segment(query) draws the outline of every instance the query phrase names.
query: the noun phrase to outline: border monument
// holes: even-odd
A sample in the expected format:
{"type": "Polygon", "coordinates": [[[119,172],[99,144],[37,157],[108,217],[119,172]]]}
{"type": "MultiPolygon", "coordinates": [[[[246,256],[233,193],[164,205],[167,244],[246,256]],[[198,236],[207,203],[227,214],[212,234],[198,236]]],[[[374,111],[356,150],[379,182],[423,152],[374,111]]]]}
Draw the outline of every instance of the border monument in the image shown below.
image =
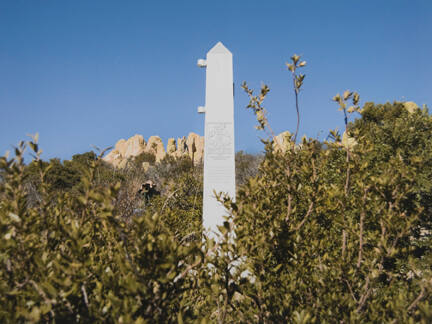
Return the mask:
{"type": "Polygon", "coordinates": [[[227,212],[223,205],[215,197],[215,193],[222,192],[228,194],[231,198],[235,199],[235,161],[234,138],[234,113],[233,72],[232,53],[219,41],[207,54],[206,60],[202,59],[198,60],[198,67],[206,67],[206,84],[205,107],[198,107],[198,112],[205,114],[204,170],[203,216],[203,225],[205,229],[210,230],[211,236],[218,231],[217,226],[222,225],[227,212]]]}

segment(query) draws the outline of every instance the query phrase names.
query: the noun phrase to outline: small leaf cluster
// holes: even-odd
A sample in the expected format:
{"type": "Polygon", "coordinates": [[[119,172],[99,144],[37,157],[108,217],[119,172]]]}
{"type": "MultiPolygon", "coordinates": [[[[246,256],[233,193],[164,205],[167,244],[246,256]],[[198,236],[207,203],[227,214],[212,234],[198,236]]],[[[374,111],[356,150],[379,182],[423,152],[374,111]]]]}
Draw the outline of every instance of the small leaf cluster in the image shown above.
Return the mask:
{"type": "Polygon", "coordinates": [[[265,130],[268,125],[267,112],[263,105],[264,100],[270,90],[268,86],[264,84],[261,87],[259,95],[254,95],[253,90],[249,88],[246,82],[243,82],[242,87],[248,95],[250,100],[247,109],[251,109],[255,115],[258,122],[258,125],[254,127],[259,130],[265,130]]]}
{"type": "Polygon", "coordinates": [[[339,111],[343,111],[345,119],[344,118],[345,124],[346,125],[347,125],[349,116],[353,113],[356,112],[361,113],[361,110],[359,106],[360,97],[358,93],[356,92],[352,92],[348,90],[345,90],[342,96],[339,93],[331,99],[339,104],[339,111]],[[351,98],[352,102],[351,106],[347,108],[348,102],[351,98]]]}
{"type": "Polygon", "coordinates": [[[286,63],[287,69],[291,72],[293,76],[294,86],[294,90],[297,95],[300,92],[305,76],[304,74],[297,74],[297,69],[301,68],[306,66],[306,61],[301,61],[301,56],[294,54],[291,58],[291,63],[286,63]]]}

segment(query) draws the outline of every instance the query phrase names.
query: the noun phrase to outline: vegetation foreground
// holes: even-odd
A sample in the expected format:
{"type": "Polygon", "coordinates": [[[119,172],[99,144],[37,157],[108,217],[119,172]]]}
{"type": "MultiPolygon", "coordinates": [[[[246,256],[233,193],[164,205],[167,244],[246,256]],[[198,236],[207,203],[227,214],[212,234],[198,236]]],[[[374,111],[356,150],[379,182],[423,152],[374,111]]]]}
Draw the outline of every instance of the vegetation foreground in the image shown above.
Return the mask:
{"type": "MultiPolygon", "coordinates": [[[[432,119],[426,109],[413,108],[401,103],[378,105],[367,103],[360,109],[357,95],[347,92],[334,98],[346,115],[346,129],[343,140],[335,130],[325,142],[303,138],[298,146],[290,135],[282,142],[271,136],[265,143],[265,156],[261,158],[241,153],[237,155],[238,191],[235,203],[226,197],[219,197],[230,211],[217,242],[206,237],[201,227],[202,189],[202,169],[187,159],[166,159],[156,165],[150,156],[140,156],[135,167],[120,171],[111,168],[93,153],[77,155],[70,161],[42,161],[36,139],[18,146],[14,158],[0,157],[0,322],[5,323],[29,322],[138,323],[168,322],[267,323],[361,323],[365,322],[428,323],[432,322],[432,239],[432,119]],[[149,198],[136,195],[139,185],[149,178],[157,184],[162,194],[149,198]],[[36,156],[30,164],[24,164],[23,153],[28,144],[36,156]],[[153,165],[144,173],[139,167],[144,160],[153,165]],[[347,119],[353,112],[361,116],[350,124],[347,119]],[[351,99],[354,106],[345,108],[351,99]]],[[[268,129],[262,104],[268,90],[265,86],[256,98],[246,86],[261,129],[268,129]]]]}

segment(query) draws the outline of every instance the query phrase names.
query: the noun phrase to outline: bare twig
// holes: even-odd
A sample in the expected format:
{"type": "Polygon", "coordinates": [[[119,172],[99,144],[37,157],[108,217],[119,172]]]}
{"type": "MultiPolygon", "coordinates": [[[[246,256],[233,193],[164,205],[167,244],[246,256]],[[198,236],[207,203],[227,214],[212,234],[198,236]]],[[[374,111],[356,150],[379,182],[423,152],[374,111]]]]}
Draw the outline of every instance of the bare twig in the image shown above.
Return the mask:
{"type": "Polygon", "coordinates": [[[344,280],[348,287],[351,294],[351,295],[356,303],[358,302],[358,301],[354,294],[351,286],[349,282],[347,281],[349,280],[344,279],[344,280]]]}
{"type": "Polygon", "coordinates": [[[81,287],[81,289],[83,293],[83,298],[86,305],[87,309],[89,309],[89,305],[88,298],[85,287],[84,283],[81,287]]]}
{"type": "Polygon", "coordinates": [[[29,281],[29,280],[27,277],[26,280],[24,282],[20,283],[15,282],[15,285],[18,287],[16,288],[21,288],[26,285],[29,281]]]}
{"type": "MultiPolygon", "coordinates": [[[[314,204],[314,200],[312,200],[309,205],[309,206],[308,210],[305,216],[301,222],[296,228],[296,230],[299,230],[304,224],[309,217],[313,210],[314,204]]],[[[312,162],[312,172],[313,170],[312,179],[314,184],[315,184],[317,180],[317,176],[315,164],[315,162],[312,158],[311,164],[312,162]]],[[[315,199],[315,196],[313,195],[312,199],[315,199]]]]}
{"type": "Polygon", "coordinates": [[[292,210],[292,196],[290,192],[288,195],[288,202],[287,215],[285,219],[286,222],[288,222],[290,218],[292,210]]]}
{"type": "MultiPolygon", "coordinates": [[[[35,281],[31,280],[29,280],[29,283],[31,283],[35,289],[44,300],[45,302],[46,303],[50,305],[53,304],[53,305],[56,304],[56,301],[48,298],[44,291],[39,287],[35,281]]],[[[51,308],[50,313],[53,318],[55,317],[55,314],[53,310],[51,308]]]]}
{"type": "Polygon", "coordinates": [[[193,233],[190,233],[185,236],[180,240],[179,244],[181,244],[187,240],[188,239],[196,235],[198,233],[194,232],[191,232],[193,233]]]}
{"type": "Polygon", "coordinates": [[[298,133],[299,129],[300,121],[300,116],[298,102],[298,96],[299,90],[296,86],[296,76],[293,72],[293,78],[295,97],[295,101],[297,116],[297,122],[296,129],[294,137],[294,143],[296,143],[298,133]]]}
{"type": "Polygon", "coordinates": [[[166,206],[168,201],[170,200],[168,199],[171,199],[175,194],[177,192],[181,189],[179,188],[177,189],[170,194],[165,200],[160,212],[161,213],[162,213],[166,206]]]}
{"type": "Polygon", "coordinates": [[[344,260],[345,256],[346,246],[347,234],[345,229],[343,229],[342,234],[342,257],[344,260]]]}
{"type": "MultiPolygon", "coordinates": [[[[187,267],[182,273],[175,278],[174,277],[174,282],[176,282],[186,276],[192,269],[200,264],[203,260],[204,259],[200,259],[195,262],[187,267]]],[[[205,256],[207,257],[211,255],[217,248],[220,245],[216,244],[215,245],[215,246],[207,252],[205,256]]]]}
{"type": "Polygon", "coordinates": [[[228,269],[225,269],[225,286],[226,294],[224,302],[222,315],[220,316],[219,321],[221,324],[225,322],[226,315],[227,313],[227,309],[229,301],[229,273],[230,273],[228,269]]]}
{"type": "Polygon", "coordinates": [[[356,310],[358,312],[362,311],[361,310],[364,306],[366,302],[366,301],[370,295],[372,291],[372,290],[369,286],[370,281],[369,276],[366,278],[365,289],[364,287],[365,292],[364,293],[360,298],[358,306],[356,310]]]}
{"type": "Polygon", "coordinates": [[[349,167],[350,153],[348,148],[347,151],[347,155],[346,159],[347,165],[346,179],[345,186],[345,195],[348,196],[350,181],[350,165],[349,167]]]}
{"type": "Polygon", "coordinates": [[[300,116],[298,100],[298,95],[302,86],[305,75],[301,74],[297,75],[297,69],[300,68],[304,67],[306,65],[306,61],[300,61],[300,56],[295,54],[291,57],[291,59],[292,63],[286,63],[288,70],[292,72],[293,85],[295,96],[295,101],[297,116],[297,120],[296,131],[294,137],[294,143],[296,143],[300,122],[300,116]]]}
{"type": "Polygon", "coordinates": [[[346,113],[346,109],[345,108],[343,109],[344,113],[345,131],[345,132],[347,140],[346,151],[346,159],[347,171],[346,176],[345,191],[345,195],[348,196],[349,187],[350,181],[350,166],[349,164],[351,156],[350,153],[350,148],[348,144],[349,139],[348,138],[348,118],[346,113]]]}
{"type": "Polygon", "coordinates": [[[288,222],[290,218],[292,210],[292,203],[291,184],[291,180],[290,182],[291,172],[290,166],[289,163],[286,170],[286,174],[288,178],[288,199],[287,214],[285,218],[285,221],[288,222]]]}
{"type": "Polygon", "coordinates": [[[364,222],[365,214],[363,211],[360,216],[360,225],[359,244],[359,250],[358,255],[357,268],[359,268],[361,264],[363,248],[363,226],[364,222]]]}
{"type": "Polygon", "coordinates": [[[363,251],[363,231],[365,215],[366,211],[365,212],[366,205],[366,201],[368,189],[366,189],[368,188],[364,189],[364,193],[362,201],[363,201],[362,211],[360,215],[360,225],[359,244],[359,251],[358,255],[357,268],[359,268],[361,264],[362,257],[363,251]]]}
{"type": "Polygon", "coordinates": [[[313,211],[314,203],[313,201],[312,201],[309,206],[308,210],[305,216],[302,221],[298,225],[295,230],[298,231],[304,224],[312,212],[313,211]]]}
{"type": "Polygon", "coordinates": [[[410,305],[407,310],[409,311],[407,312],[409,312],[414,309],[422,298],[424,297],[425,289],[426,288],[422,287],[421,290],[420,294],[417,297],[410,305]]]}

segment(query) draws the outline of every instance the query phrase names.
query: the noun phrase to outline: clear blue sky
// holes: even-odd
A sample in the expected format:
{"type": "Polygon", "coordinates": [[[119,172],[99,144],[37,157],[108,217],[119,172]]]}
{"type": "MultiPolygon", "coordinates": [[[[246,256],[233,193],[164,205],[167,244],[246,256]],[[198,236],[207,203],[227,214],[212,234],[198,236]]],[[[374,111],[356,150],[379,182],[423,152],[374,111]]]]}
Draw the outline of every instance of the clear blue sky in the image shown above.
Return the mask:
{"type": "Polygon", "coordinates": [[[341,1],[239,1],[188,1],[34,0],[0,0],[0,151],[1,155],[29,133],[39,132],[44,158],[58,157],[68,160],[73,154],[89,151],[92,144],[102,148],[114,145],[117,140],[139,133],[145,137],[160,135],[166,144],[167,138],[184,136],[193,131],[203,135],[203,116],[196,113],[196,107],[204,104],[205,71],[196,67],[196,59],[205,57],[206,52],[219,40],[234,54],[236,150],[261,151],[260,134],[254,128],[255,120],[251,112],[246,110],[247,98],[239,86],[243,80],[257,89],[263,81],[272,89],[266,102],[270,123],[276,132],[295,129],[296,119],[291,80],[284,64],[293,53],[302,54],[308,65],[304,70],[306,77],[300,100],[302,117],[300,135],[325,138],[329,129],[343,126],[343,117],[330,97],[346,89],[359,91],[363,103],[367,101],[383,102],[397,100],[416,101],[419,105],[432,103],[432,0],[386,1],[345,0],[341,1]]]}

